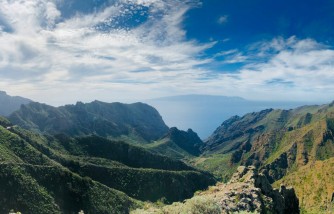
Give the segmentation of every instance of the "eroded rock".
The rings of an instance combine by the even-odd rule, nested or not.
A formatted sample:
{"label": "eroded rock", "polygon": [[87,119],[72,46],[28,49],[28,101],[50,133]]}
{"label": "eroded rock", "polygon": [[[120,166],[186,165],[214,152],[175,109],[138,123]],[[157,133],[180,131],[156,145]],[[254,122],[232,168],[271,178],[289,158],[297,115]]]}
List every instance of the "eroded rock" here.
{"label": "eroded rock", "polygon": [[299,213],[299,202],[296,196],[294,189],[281,186],[280,190],[273,189],[265,176],[257,171],[253,166],[246,167],[240,166],[237,171],[232,177],[229,183],[225,184],[223,188],[221,188],[222,192],[219,201],[222,209],[222,213],[231,213],[245,211],[245,212],[266,213],[272,213],[283,214],[287,213],[291,214],[295,213]]}

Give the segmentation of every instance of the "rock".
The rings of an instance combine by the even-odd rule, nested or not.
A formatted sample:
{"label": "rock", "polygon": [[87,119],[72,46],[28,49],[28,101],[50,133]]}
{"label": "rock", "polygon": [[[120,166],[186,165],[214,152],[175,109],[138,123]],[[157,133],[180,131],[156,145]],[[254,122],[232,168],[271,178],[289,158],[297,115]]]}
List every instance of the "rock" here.
{"label": "rock", "polygon": [[257,171],[253,166],[246,167],[240,166],[232,177],[229,183],[220,190],[224,193],[220,197],[219,203],[223,213],[245,212],[268,213],[272,213],[283,214],[288,213],[290,214],[299,213],[299,202],[296,196],[294,189],[281,186],[280,190],[273,189],[265,176]]}
{"label": "rock", "polygon": [[[135,213],[146,214],[159,214],[163,213],[167,214],[184,213],[218,214],[247,213],[257,213],[264,214],[268,213],[273,214],[295,214],[300,213],[299,208],[299,202],[296,196],[294,189],[288,188],[281,186],[280,190],[273,189],[266,177],[253,166],[246,167],[241,165],[228,183],[218,183],[207,190],[199,193],[191,199],[186,200],[182,203],[175,203],[153,211],[147,212],[140,210]],[[202,208],[200,212],[198,207]]]}
{"label": "rock", "polygon": [[284,186],[282,185],[280,188],[279,193],[283,196],[285,204],[285,208],[284,213],[299,213],[299,202],[297,197],[296,196],[294,189],[290,188],[291,189],[288,189]]}

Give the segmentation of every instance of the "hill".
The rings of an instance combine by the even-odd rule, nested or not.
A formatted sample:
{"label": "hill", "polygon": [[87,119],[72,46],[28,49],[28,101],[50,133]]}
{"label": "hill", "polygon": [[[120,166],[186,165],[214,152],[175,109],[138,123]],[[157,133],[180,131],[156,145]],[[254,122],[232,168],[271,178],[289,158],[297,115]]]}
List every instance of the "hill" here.
{"label": "hill", "polygon": [[[240,165],[253,165],[260,169],[266,176],[271,183],[291,184],[296,190],[298,198],[302,199],[301,205],[304,210],[315,210],[319,213],[329,208],[333,191],[334,183],[325,172],[316,172],[313,166],[320,166],[329,170],[332,169],[332,159],[334,156],[334,103],[318,106],[305,106],[290,110],[278,110],[270,109],[247,114],[242,117],[235,116],[223,122],[209,138],[205,143],[205,155],[197,159],[195,163],[197,166],[214,172],[216,176],[223,176],[223,180],[228,180],[235,169]],[[326,188],[323,187],[323,182],[328,180]],[[317,190],[317,193],[309,194],[312,190]],[[316,176],[312,175],[313,171]],[[306,169],[313,169],[309,171]]]}
{"label": "hill", "polygon": [[166,135],[154,143],[148,144],[144,147],[157,153],[178,159],[190,159],[198,156],[201,154],[201,150],[204,144],[203,142],[193,130],[189,129],[186,131],[179,130],[175,127],[172,127]]}
{"label": "hill", "polygon": [[74,138],[61,134],[55,136],[47,135],[43,136],[23,129],[12,124],[4,118],[0,118],[0,179],[1,183],[0,198],[0,213],[7,213],[12,209],[27,213],[77,213],[80,209],[88,213],[128,213],[130,209],[141,206],[141,202],[136,200],[145,200],[156,201],[162,198],[166,202],[176,201],[191,197],[196,190],[203,189],[215,182],[211,175],[194,169],[181,162],[149,152],[142,148],[119,141],[113,141],[97,136],[89,136]]}
{"label": "hill", "polygon": [[3,91],[0,91],[0,115],[4,116],[8,116],[9,115],[15,111],[19,109],[22,104],[27,104],[33,101],[30,100],[22,97],[16,96],[11,96],[7,95],[7,93]]}
{"label": "hill", "polygon": [[51,135],[63,133],[72,136],[81,136],[93,134],[116,139],[124,139],[128,141],[143,142],[148,142],[159,139],[163,135],[168,132],[168,128],[157,111],[151,106],[141,103],[128,104],[114,103],[106,103],[97,101],[86,104],[79,102],[75,105],[67,105],[59,107],[53,107],[48,105],[35,102],[21,106],[20,109],[9,116],[9,120],[14,124],[18,125],[26,129],[42,133],[53,134]]}

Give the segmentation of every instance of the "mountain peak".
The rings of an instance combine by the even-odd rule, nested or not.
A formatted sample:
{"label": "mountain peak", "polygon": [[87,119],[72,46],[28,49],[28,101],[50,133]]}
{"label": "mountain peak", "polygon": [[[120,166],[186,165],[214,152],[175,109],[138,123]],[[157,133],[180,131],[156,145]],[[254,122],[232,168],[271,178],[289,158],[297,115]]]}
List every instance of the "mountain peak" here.
{"label": "mountain peak", "polygon": [[22,104],[27,104],[31,102],[31,100],[22,97],[16,96],[12,96],[8,95],[5,91],[0,91],[0,115],[4,116],[8,116],[9,115],[13,112],[19,109]]}
{"label": "mountain peak", "polygon": [[175,127],[171,127],[167,135],[167,139],[168,138],[178,146],[187,152],[192,155],[197,156],[201,153],[201,149],[204,144],[203,142],[198,136],[192,129],[188,129],[187,132],[185,131],[180,130]]}

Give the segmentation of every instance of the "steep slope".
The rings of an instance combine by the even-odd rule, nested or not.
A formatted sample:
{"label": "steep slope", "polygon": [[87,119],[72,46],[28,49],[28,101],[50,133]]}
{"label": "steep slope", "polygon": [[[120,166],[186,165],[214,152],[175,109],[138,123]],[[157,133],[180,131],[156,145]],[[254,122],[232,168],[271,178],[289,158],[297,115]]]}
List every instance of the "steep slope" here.
{"label": "steep slope", "polygon": [[95,101],[87,104],[79,102],[75,105],[67,105],[58,108],[38,103],[32,103],[22,106],[21,109],[11,114],[9,118],[13,124],[17,124],[24,128],[42,133],[55,134],[64,133],[73,136],[79,136],[92,134],[96,134],[105,137],[120,138],[124,138],[138,142],[149,142],[157,139],[164,135],[168,131],[168,127],[164,123],[158,112],[151,106],[141,103],[128,104],[114,103],[106,103]]}
{"label": "steep slope", "polygon": [[[80,210],[84,210],[88,213],[127,213],[131,207],[136,206],[137,202],[123,193],[107,187],[91,179],[81,177],[49,158],[17,134],[14,127],[4,129],[3,125],[10,126],[9,122],[1,118],[0,135],[0,213],[8,213],[12,209],[28,214],[39,213],[76,213]],[[29,140],[29,135],[24,137]]]}
{"label": "steep slope", "polygon": [[[156,201],[162,198],[167,202],[179,201],[192,196],[194,192],[200,189],[204,189],[215,182],[211,175],[194,169],[179,161],[175,160],[149,152],[145,149],[118,141],[113,141],[97,136],[91,136],[75,138],[71,138],[63,134],[55,136],[48,135],[44,136],[25,130],[17,126],[13,126],[5,118],[0,118],[0,179],[1,183],[0,198],[0,213],[6,213],[11,209],[18,210],[25,213],[49,213],[54,210],[54,213],[76,213],[81,209],[88,213],[128,213],[130,208],[141,205],[135,199]],[[29,200],[33,197],[37,200]]]}
{"label": "steep slope", "polygon": [[149,144],[145,147],[152,151],[171,157],[178,159],[185,159],[195,157],[201,155],[201,149],[204,145],[203,141],[199,138],[197,134],[190,129],[186,131],[181,131],[174,127],[169,130],[169,132],[163,138],[159,140],[154,143]]}
{"label": "steep slope", "polygon": [[[276,110],[270,109],[259,112],[247,114],[242,117],[235,116],[224,122],[213,134],[207,141],[205,147],[206,155],[200,158],[196,162],[197,166],[211,171],[227,180],[239,165],[253,165],[262,170],[271,183],[281,179],[281,183],[287,182],[294,185],[291,178],[304,175],[306,172],[304,167],[311,167],[315,164],[321,165],[325,168],[331,169],[330,159],[334,157],[334,102],[328,105],[316,106],[306,106],[290,110]],[[326,180],[326,173],[321,173],[314,179],[310,179],[302,185],[295,186],[298,197],[303,199],[302,208],[311,208],[320,212],[321,208],[330,202],[329,196],[333,193],[330,187],[321,189],[321,183]],[[311,186],[322,190],[318,194],[319,200],[313,200],[314,195],[301,190]]]}
{"label": "steep slope", "polygon": [[27,104],[33,101],[30,100],[22,97],[16,96],[11,96],[7,95],[7,93],[3,91],[0,91],[0,115],[4,116],[8,116],[9,115],[15,111],[19,109],[22,104]]}
{"label": "steep slope", "polygon": [[293,186],[300,197],[300,204],[302,208],[302,213],[332,213],[334,208],[334,158],[330,158],[330,159],[322,161],[315,161],[314,163],[303,166],[298,170],[294,172],[290,173],[285,176],[280,180],[274,183],[274,186],[277,187],[283,184],[286,185]]}
{"label": "steep slope", "polygon": [[244,166],[238,168],[237,172],[233,176],[231,180],[227,184],[219,183],[215,186],[209,187],[209,189],[205,191],[197,193],[194,197],[182,203],[177,203],[159,208],[148,205],[146,209],[138,209],[132,212],[132,214],[176,214],[191,213],[210,214],[233,213],[258,213],[287,214],[295,214],[299,213],[299,201],[295,193],[294,189],[283,186],[278,189],[273,189],[264,175],[260,173],[253,167],[242,167]]}

